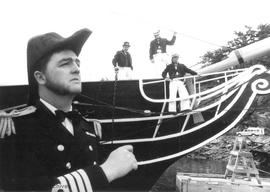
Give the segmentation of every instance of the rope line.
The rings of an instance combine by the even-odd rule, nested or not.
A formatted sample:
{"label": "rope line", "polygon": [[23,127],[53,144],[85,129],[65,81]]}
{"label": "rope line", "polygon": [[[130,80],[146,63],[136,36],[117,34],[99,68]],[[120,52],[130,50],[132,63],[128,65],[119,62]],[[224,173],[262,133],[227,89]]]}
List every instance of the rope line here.
{"label": "rope line", "polygon": [[114,84],[113,95],[113,99],[112,104],[113,102],[112,111],[112,124],[111,128],[112,132],[111,142],[113,142],[114,138],[114,125],[115,115],[116,99],[117,84],[118,78],[118,71],[115,71],[115,77]]}
{"label": "rope line", "polygon": [[207,40],[202,39],[200,38],[185,34],[186,33],[176,32],[179,34],[188,38],[199,41],[203,43],[204,43],[214,46],[222,48],[230,48],[228,46],[224,46],[211,42]]}
{"label": "rope line", "polygon": [[259,169],[257,168],[259,171],[270,175],[270,172],[268,172],[264,170]]}

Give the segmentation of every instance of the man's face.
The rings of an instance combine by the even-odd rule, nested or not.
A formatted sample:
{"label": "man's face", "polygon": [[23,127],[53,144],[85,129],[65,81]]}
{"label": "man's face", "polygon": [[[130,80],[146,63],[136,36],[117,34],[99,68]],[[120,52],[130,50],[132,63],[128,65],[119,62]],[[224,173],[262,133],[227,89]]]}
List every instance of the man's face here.
{"label": "man's face", "polygon": [[156,38],[154,39],[159,39],[161,37],[159,36],[161,35],[157,34],[153,36]]}
{"label": "man's face", "polygon": [[173,63],[178,63],[178,57],[173,57],[172,60]]}
{"label": "man's face", "polygon": [[123,46],[123,50],[127,52],[129,48],[129,46]]}
{"label": "man's face", "polygon": [[77,56],[73,51],[69,50],[65,50],[53,54],[49,60],[45,72],[44,70],[44,75],[46,80],[45,82],[45,86],[50,90],[60,95],[72,95],[77,94],[81,92],[81,88],[80,67],[80,62]]}

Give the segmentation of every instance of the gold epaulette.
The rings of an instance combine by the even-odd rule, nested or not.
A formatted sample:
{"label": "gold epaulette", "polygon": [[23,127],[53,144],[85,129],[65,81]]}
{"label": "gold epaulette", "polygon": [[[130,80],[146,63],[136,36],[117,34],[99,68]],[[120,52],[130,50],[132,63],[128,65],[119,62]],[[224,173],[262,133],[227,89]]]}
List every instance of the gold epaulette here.
{"label": "gold epaulette", "polygon": [[32,106],[27,106],[27,107],[20,109],[16,109],[10,112],[12,116],[12,117],[16,117],[23,116],[33,113],[36,111],[36,107]]}
{"label": "gold epaulette", "polygon": [[18,117],[27,115],[35,112],[36,111],[36,107],[32,106],[28,106],[21,109],[16,109],[16,108],[11,111],[12,112],[7,112],[3,110],[0,110],[0,138],[4,138],[6,134],[7,135],[9,136],[13,133],[14,134],[16,134],[16,132],[12,118],[14,117]]}

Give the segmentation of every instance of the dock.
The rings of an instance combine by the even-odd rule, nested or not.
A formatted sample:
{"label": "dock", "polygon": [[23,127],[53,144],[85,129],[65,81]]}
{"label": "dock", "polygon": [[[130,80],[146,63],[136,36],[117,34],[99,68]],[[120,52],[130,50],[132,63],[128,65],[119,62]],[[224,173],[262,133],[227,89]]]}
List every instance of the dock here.
{"label": "dock", "polygon": [[258,184],[257,180],[254,177],[249,181],[245,179],[241,179],[237,178],[233,181],[230,179],[225,179],[224,175],[218,174],[208,174],[188,173],[184,173],[178,172],[176,176],[176,191],[179,192],[235,192],[269,192],[270,190],[270,178],[260,178],[262,184]]}

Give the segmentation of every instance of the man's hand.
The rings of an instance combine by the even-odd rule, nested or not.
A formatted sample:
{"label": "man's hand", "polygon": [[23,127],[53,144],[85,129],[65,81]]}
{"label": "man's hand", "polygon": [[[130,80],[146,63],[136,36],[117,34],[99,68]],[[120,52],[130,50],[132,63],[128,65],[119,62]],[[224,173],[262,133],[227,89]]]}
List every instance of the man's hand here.
{"label": "man's hand", "polygon": [[165,81],[171,81],[171,79],[167,77],[166,76]]}
{"label": "man's hand", "polygon": [[151,59],[151,62],[154,63],[154,59]]}
{"label": "man's hand", "polygon": [[130,171],[135,170],[138,168],[137,161],[133,153],[133,147],[130,145],[127,145],[120,147],[113,151],[111,153],[108,158],[101,166],[104,172],[107,177],[108,181],[110,182],[116,179],[124,176],[130,172]]}
{"label": "man's hand", "polygon": [[173,36],[176,36],[177,34],[177,32],[175,32],[174,31]]}
{"label": "man's hand", "polygon": [[119,71],[119,67],[117,66],[115,67],[114,68],[115,72],[118,72]]}

